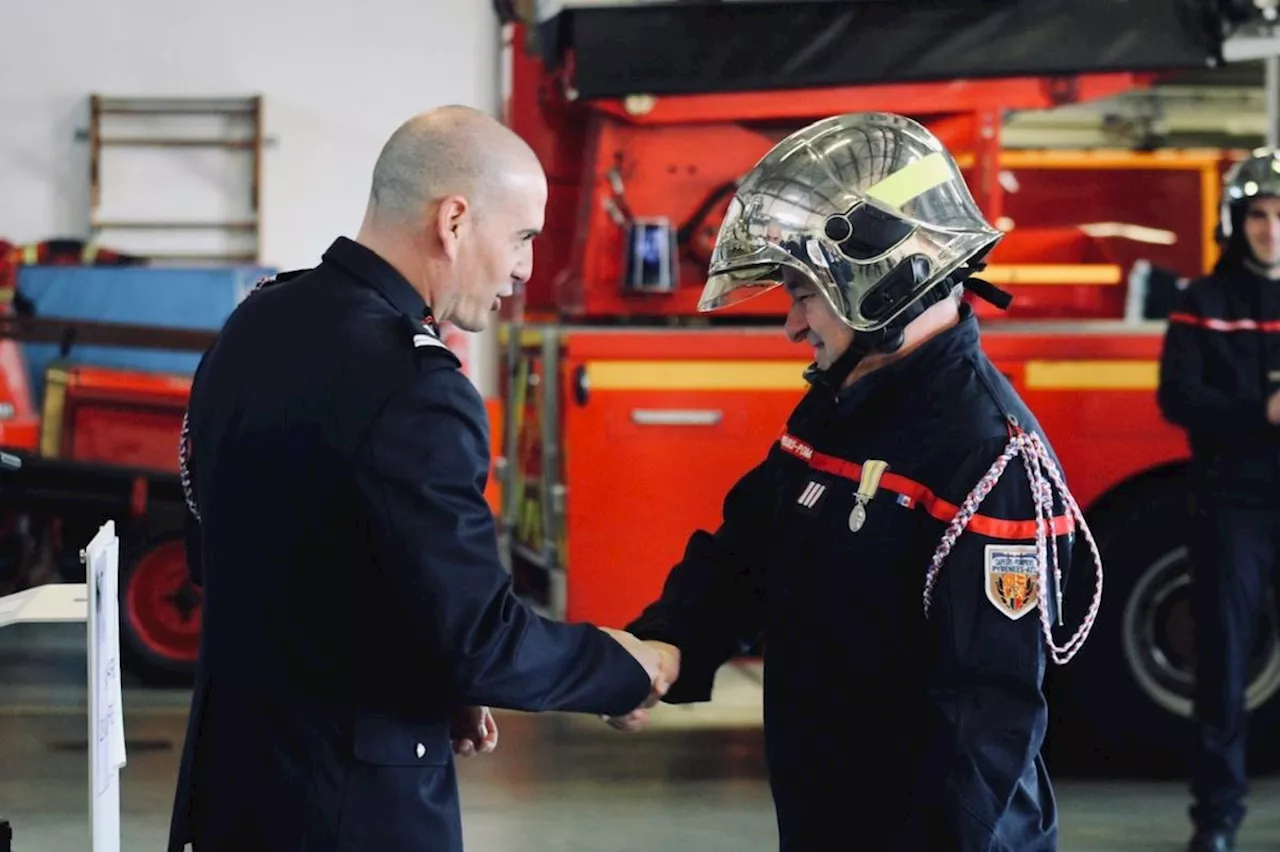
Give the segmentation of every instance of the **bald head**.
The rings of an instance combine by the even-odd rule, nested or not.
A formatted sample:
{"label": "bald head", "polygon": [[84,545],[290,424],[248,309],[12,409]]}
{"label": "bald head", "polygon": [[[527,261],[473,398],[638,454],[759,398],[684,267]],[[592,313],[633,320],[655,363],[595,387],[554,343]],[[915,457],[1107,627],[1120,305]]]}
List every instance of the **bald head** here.
{"label": "bald head", "polygon": [[400,126],[386,142],[375,164],[371,186],[370,211],[376,219],[388,223],[407,223],[420,218],[429,204],[447,196],[458,195],[465,197],[479,213],[484,211],[514,175],[541,174],[541,165],[531,148],[513,131],[479,110],[461,106],[446,106],[413,117]]}
{"label": "bald head", "polygon": [[375,164],[369,202],[357,240],[395,268],[423,297],[436,319],[473,332],[486,328],[491,315],[533,272],[533,241],[543,228],[548,192],[547,178],[535,153],[516,133],[478,110],[451,105],[416,116],[399,127],[384,146]]}

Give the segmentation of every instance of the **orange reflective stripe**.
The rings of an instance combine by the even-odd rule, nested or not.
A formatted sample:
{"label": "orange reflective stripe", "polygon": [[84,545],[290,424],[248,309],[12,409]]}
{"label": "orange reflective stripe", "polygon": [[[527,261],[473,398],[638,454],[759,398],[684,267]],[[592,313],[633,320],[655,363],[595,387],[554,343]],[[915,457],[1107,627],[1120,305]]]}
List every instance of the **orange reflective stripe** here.
{"label": "orange reflective stripe", "polygon": [[[959,507],[941,498],[925,485],[895,473],[887,472],[880,478],[880,488],[904,498],[908,508],[918,504],[934,518],[945,523],[950,523],[959,511]],[[811,446],[788,433],[783,435],[779,442],[782,449],[790,454],[807,462],[811,469],[835,475],[853,481],[860,481],[862,465],[815,451]],[[975,513],[968,522],[967,528],[987,537],[1009,540],[1035,540],[1037,533],[1037,523],[1034,519],[1017,521],[1001,519]],[[1049,535],[1064,535],[1075,529],[1071,516],[1061,515],[1051,518]]]}
{"label": "orange reflective stripe", "polygon": [[1261,322],[1249,319],[1229,320],[1199,317],[1188,313],[1171,313],[1168,317],[1168,322],[1194,326],[1210,330],[1227,332],[1240,331],[1280,332],[1280,321],[1265,321]]}

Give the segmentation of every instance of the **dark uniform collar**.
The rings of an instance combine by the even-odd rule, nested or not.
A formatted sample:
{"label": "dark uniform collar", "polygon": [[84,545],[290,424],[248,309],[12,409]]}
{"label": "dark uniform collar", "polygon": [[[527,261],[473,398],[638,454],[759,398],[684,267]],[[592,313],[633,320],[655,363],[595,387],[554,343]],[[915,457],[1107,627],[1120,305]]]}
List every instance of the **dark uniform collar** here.
{"label": "dark uniform collar", "polygon": [[926,389],[944,367],[964,358],[979,349],[980,343],[978,320],[969,304],[961,304],[959,322],[926,341],[910,353],[877,369],[838,393],[836,400],[841,415],[866,404],[873,398]]}
{"label": "dark uniform collar", "polygon": [[397,309],[412,318],[434,326],[431,310],[423,298],[402,274],[376,252],[357,242],[345,237],[338,237],[323,255],[323,260],[341,268],[357,280],[374,288]]}

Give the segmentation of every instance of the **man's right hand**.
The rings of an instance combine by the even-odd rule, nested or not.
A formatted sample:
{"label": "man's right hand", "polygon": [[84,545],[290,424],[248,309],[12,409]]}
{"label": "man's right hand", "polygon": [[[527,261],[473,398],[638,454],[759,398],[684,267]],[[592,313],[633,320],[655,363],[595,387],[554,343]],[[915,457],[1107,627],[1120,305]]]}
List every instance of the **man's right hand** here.
{"label": "man's right hand", "polygon": [[643,642],[628,632],[611,628],[602,627],[598,628],[612,637],[635,658],[649,676],[651,684],[650,697],[640,706],[645,708],[653,706],[666,694],[678,674],[678,660],[673,670],[669,653],[665,653],[660,643]]}
{"label": "man's right hand", "polygon": [[[659,702],[679,676],[681,653],[678,647],[663,642],[639,640],[631,634],[606,628],[600,628],[609,633],[637,658],[650,674],[654,686],[648,699],[630,713],[623,716],[604,717],[604,721],[617,730],[632,732],[642,730],[649,722],[648,710]],[[652,654],[657,656],[656,675],[651,667]]]}

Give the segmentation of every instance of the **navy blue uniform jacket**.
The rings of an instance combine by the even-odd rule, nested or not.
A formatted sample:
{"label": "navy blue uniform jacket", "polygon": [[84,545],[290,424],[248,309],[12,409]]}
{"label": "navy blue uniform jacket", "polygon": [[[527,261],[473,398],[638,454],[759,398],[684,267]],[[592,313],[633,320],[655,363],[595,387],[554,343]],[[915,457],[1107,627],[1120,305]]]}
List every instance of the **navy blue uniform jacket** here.
{"label": "navy blue uniform jacket", "polygon": [[449,735],[450,712],[466,705],[608,714],[629,712],[647,698],[651,684],[643,668],[614,640],[594,627],[546,621],[520,603],[498,558],[492,515],[483,495],[489,467],[488,428],[482,399],[433,331],[424,301],[389,264],[344,237],[332,244],[319,267],[257,290],[235,310],[197,369],[189,407],[192,479],[200,524],[188,559],[204,594],[201,652],[171,831],[170,852],[193,840],[198,852],[410,852],[453,852],[462,849],[458,795]]}
{"label": "navy blue uniform jacket", "polygon": [[1192,452],[1192,482],[1206,496],[1262,506],[1275,506],[1280,500],[1280,429],[1266,419],[1267,399],[1280,389],[1280,286],[1239,266],[1231,271],[1196,280],[1179,294],[1171,310],[1162,352],[1158,401],[1165,418],[1186,431]]}
{"label": "navy blue uniform jacket", "polygon": [[[815,386],[802,400],[764,461],[744,476],[727,496],[719,529],[695,532],[656,601],[629,628],[641,637],[665,640],[682,649],[681,675],[664,700],[674,703],[709,700],[715,669],[746,646],[763,641],[766,751],[782,851],[795,852],[840,848],[898,852],[1039,852],[1056,848],[1057,821],[1053,790],[1040,754],[1048,716],[1042,681],[1048,657],[1039,616],[1040,591],[1035,584],[1035,505],[1020,455],[1013,459],[941,566],[927,620],[922,598],[931,558],[956,510],[1006,447],[1012,415],[1023,430],[1044,434],[1031,414],[980,350],[977,322],[966,306],[960,323],[835,396]],[[850,521],[860,486],[873,461],[888,462],[856,533]],[[1066,572],[1070,530],[1055,498],[1060,564]]]}

